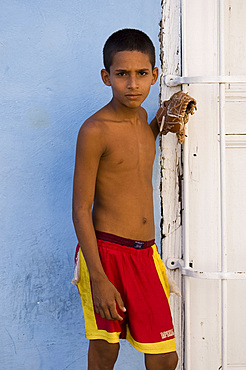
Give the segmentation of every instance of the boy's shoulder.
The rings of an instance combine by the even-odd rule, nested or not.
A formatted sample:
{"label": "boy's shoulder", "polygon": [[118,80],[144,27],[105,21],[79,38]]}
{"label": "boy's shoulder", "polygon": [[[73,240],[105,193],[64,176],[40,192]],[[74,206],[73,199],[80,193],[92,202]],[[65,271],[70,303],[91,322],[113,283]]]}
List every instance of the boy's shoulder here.
{"label": "boy's shoulder", "polygon": [[86,119],[82,125],[81,128],[83,127],[87,129],[92,129],[96,127],[100,127],[106,124],[105,123],[107,118],[103,112],[104,108],[101,109]]}
{"label": "boy's shoulder", "polygon": [[78,133],[77,142],[77,148],[78,152],[85,153],[90,153],[90,155],[94,155],[96,153],[99,155],[105,151],[106,144],[105,135],[105,126],[106,128],[105,120],[99,111],[87,118],[81,126]]}
{"label": "boy's shoulder", "polygon": [[[120,124],[120,125],[124,122],[115,112],[111,110],[109,106],[105,106],[88,118],[82,125],[79,131],[79,136],[83,136],[87,140],[93,140],[97,139],[101,141],[105,138],[107,138],[110,132],[115,131],[114,127]],[[147,123],[147,113],[143,107],[140,107],[139,113],[139,117],[141,121]]]}
{"label": "boy's shoulder", "polygon": [[[81,129],[81,130],[86,131],[92,131],[100,133],[101,130],[106,130],[104,129],[109,128],[112,123],[116,123],[123,122],[119,117],[116,112],[112,111],[109,106],[110,105],[106,105],[91,116],[82,124]],[[142,107],[140,107],[139,114],[141,120],[147,121],[147,114],[146,110]]]}
{"label": "boy's shoulder", "polygon": [[99,110],[99,111],[95,113],[84,121],[84,122],[81,126],[79,132],[79,136],[83,135],[96,136],[100,136],[104,132],[106,124],[106,118],[101,111],[103,110]]}
{"label": "boy's shoulder", "polygon": [[87,130],[95,128],[98,128],[98,131],[100,128],[104,128],[106,124],[110,121],[112,121],[113,117],[112,113],[108,107],[108,105],[107,105],[100,109],[88,118],[86,120],[83,124],[81,128],[83,127],[87,129]]}
{"label": "boy's shoulder", "polygon": [[88,146],[92,146],[96,145],[98,147],[103,148],[107,146],[107,141],[108,133],[110,129],[113,119],[109,109],[105,106],[96,112],[84,121],[80,128],[78,135],[78,141],[79,147],[81,143],[81,145]]}

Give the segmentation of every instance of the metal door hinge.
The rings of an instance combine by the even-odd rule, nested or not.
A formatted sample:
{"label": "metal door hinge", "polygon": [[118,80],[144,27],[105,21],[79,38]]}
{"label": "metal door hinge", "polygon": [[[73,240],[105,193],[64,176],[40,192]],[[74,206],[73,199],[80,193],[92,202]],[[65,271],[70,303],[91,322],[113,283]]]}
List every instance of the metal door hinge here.
{"label": "metal door hinge", "polygon": [[172,270],[179,268],[177,269],[180,269],[182,275],[195,278],[204,279],[229,280],[234,279],[241,280],[246,279],[246,272],[240,272],[242,271],[234,272],[222,272],[224,271],[208,272],[195,270],[191,267],[184,267],[184,260],[180,259],[172,258],[168,258],[166,261],[166,267]]}
{"label": "metal door hinge", "polygon": [[241,83],[246,83],[246,76],[181,76],[171,75],[167,75],[165,76],[164,77],[164,82],[166,86],[171,87],[178,86],[184,84],[214,84],[218,83],[220,84]]}

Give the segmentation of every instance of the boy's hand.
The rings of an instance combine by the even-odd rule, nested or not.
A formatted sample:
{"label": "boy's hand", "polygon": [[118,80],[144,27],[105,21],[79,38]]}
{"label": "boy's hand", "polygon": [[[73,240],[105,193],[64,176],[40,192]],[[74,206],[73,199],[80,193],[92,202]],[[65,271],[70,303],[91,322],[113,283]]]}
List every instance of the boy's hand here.
{"label": "boy's hand", "polygon": [[185,135],[185,124],[188,122],[189,114],[194,114],[196,109],[197,109],[196,104],[196,100],[183,91],[179,91],[171,96],[168,101],[164,101],[162,105],[157,112],[156,117],[160,132],[165,135],[169,132],[172,132],[177,134],[180,143],[183,143]]}
{"label": "boy's hand", "polygon": [[94,303],[96,313],[100,314],[101,317],[110,320],[123,320],[123,317],[119,315],[116,306],[116,302],[121,312],[127,312],[123,302],[120,294],[111,282],[107,279],[103,279],[102,281],[92,282],[93,301]]}

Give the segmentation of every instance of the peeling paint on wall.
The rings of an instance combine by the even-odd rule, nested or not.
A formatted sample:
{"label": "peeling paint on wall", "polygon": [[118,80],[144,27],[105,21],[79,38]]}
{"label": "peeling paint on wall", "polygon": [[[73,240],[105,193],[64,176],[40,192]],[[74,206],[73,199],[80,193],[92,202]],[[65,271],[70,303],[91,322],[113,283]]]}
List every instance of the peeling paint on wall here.
{"label": "peeling paint on wall", "polygon": [[[181,146],[178,142],[176,135],[169,133],[167,135],[160,138],[161,156],[160,160],[161,174],[161,183],[162,229],[162,257],[165,262],[169,258],[182,258],[181,238],[182,232],[182,167]],[[181,46],[180,29],[180,0],[162,0],[162,19],[160,23],[160,32],[159,37],[161,45],[161,75],[160,79],[161,91],[160,98],[161,102],[169,99],[171,95],[181,88],[170,88],[164,85],[164,76],[168,74],[181,75],[181,56],[180,50]],[[173,316],[176,339],[177,350],[179,357],[178,369],[182,369],[183,355],[182,326],[181,318],[182,316],[182,299],[175,296],[171,296],[170,301]],[[170,270],[169,273],[181,289],[181,273],[177,270]]]}

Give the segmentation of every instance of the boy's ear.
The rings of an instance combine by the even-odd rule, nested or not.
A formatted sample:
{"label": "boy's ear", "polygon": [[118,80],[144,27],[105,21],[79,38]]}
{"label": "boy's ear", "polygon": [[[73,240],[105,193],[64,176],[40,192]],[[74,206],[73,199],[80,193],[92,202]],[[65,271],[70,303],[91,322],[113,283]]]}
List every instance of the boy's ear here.
{"label": "boy's ear", "polygon": [[101,76],[103,81],[105,85],[110,86],[111,86],[110,77],[109,71],[108,73],[106,70],[107,69],[102,69],[101,72]]}
{"label": "boy's ear", "polygon": [[153,75],[152,79],[152,83],[150,84],[154,85],[156,82],[158,78],[158,69],[159,68],[155,67],[152,72],[152,77]]}

